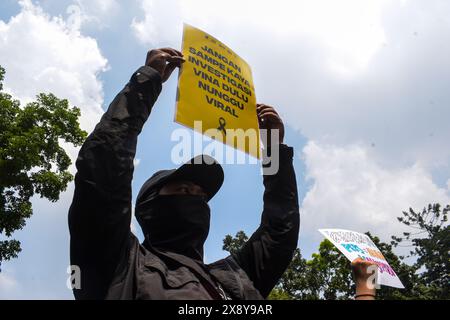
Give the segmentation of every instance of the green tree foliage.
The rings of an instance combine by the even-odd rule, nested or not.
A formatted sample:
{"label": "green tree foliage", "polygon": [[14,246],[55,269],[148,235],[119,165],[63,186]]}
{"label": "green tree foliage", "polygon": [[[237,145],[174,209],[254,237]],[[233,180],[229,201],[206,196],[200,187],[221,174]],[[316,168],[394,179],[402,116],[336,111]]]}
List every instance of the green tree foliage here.
{"label": "green tree foliage", "polygon": [[240,231],[236,233],[235,238],[230,235],[226,235],[223,241],[223,245],[222,249],[231,253],[231,254],[235,254],[238,250],[240,250],[248,239],[248,238],[244,231]]}
{"label": "green tree foliage", "polygon": [[403,212],[403,216],[398,218],[398,221],[408,227],[412,231],[408,232],[404,232],[402,237],[392,237],[394,246],[410,248],[410,253],[406,258],[417,258],[413,266],[418,272],[416,281],[418,284],[414,289],[425,299],[450,299],[450,291],[449,287],[450,281],[450,227],[448,223],[448,216],[450,209],[450,204],[443,208],[440,204],[430,204],[420,212],[416,212],[411,208],[407,211]]}
{"label": "green tree foliage", "polygon": [[[367,232],[366,234],[370,237],[396,272],[406,289],[400,289],[384,286],[377,290],[377,299],[387,300],[402,299],[449,299],[449,261],[450,242],[449,227],[447,223],[450,206],[441,209],[440,204],[430,205],[421,212],[417,213],[411,209],[398,219],[402,223],[414,229],[414,233],[404,233],[402,238],[394,237],[391,244],[381,242],[379,238]],[[350,263],[331,242],[325,239],[319,245],[318,252],[313,254],[310,260],[304,259],[299,249],[295,251],[293,259],[277,285],[269,295],[269,299],[285,300],[290,299],[350,299],[354,297],[355,287],[351,271]],[[224,250],[234,253],[245,244],[248,238],[243,231],[239,231],[234,238],[228,234],[224,240]],[[393,251],[394,246],[411,246],[410,257],[417,257],[416,262],[412,265],[405,264],[405,257],[397,256]]]}
{"label": "green tree foliage", "polygon": [[[318,299],[350,299],[354,297],[355,289],[350,263],[344,255],[329,241],[325,239],[320,243],[318,253],[314,253],[311,260],[307,261],[309,275],[305,275],[313,280],[310,284],[314,289],[314,293],[311,297]],[[385,258],[397,273],[397,274],[406,288],[402,290],[386,286],[381,286],[377,293],[377,299],[385,300],[400,299],[405,299],[417,297],[416,286],[415,268],[403,263],[399,257],[392,251],[392,245],[383,242],[377,237],[367,232],[366,234],[370,237],[383,254]]]}
{"label": "green tree foliage", "polygon": [[[308,261],[302,257],[300,249],[296,249],[294,253],[293,258],[279,282],[269,295],[268,299],[279,300],[304,299],[312,300],[324,298],[331,299],[335,299],[339,297],[343,294],[347,296],[351,296],[351,276],[348,262],[327,239],[320,244],[319,253],[313,254],[312,260]],[[243,231],[239,231],[234,237],[227,235],[224,239],[223,249],[233,254],[237,252],[245,243],[248,239],[247,235]]]}
{"label": "green tree foliage", "polygon": [[3,82],[5,71],[0,65],[0,236],[7,239],[0,242],[0,262],[16,257],[21,250],[20,242],[10,238],[15,230],[23,229],[27,220],[33,213],[30,198],[36,194],[53,202],[57,201],[61,192],[65,190],[68,184],[74,178],[67,170],[72,162],[60,144],[63,141],[79,147],[85,139],[88,134],[80,129],[78,121],[81,112],[77,107],[70,108],[67,100],[59,99],[52,94],[39,94],[35,102],[28,103],[25,107],[21,107],[19,101],[12,98],[12,96],[3,92]]}
{"label": "green tree foliage", "polygon": [[310,271],[310,267],[307,263],[306,259],[302,257],[300,249],[297,248],[294,253],[293,258],[285,272],[277,285],[273,290],[269,296],[269,299],[276,300],[280,299],[283,293],[291,299],[316,299],[316,292],[315,279]]}
{"label": "green tree foliage", "polygon": [[318,253],[312,254],[312,259],[307,262],[311,275],[310,277],[314,279],[314,288],[315,298],[323,298],[328,300],[345,299],[349,299],[354,296],[354,285],[351,273],[350,263],[343,254],[339,252],[335,246],[329,241],[325,239],[320,243]]}

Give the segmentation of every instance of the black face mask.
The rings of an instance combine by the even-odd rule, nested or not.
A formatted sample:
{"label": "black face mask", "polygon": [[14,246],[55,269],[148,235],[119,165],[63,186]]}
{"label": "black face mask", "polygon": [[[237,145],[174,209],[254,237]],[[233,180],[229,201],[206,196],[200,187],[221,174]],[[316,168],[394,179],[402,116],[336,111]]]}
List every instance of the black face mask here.
{"label": "black face mask", "polygon": [[154,198],[143,202],[136,207],[136,216],[141,226],[147,241],[155,248],[182,254],[197,260],[203,260],[203,246],[209,233],[210,219],[210,209],[207,202],[203,197],[195,195],[156,195]]}

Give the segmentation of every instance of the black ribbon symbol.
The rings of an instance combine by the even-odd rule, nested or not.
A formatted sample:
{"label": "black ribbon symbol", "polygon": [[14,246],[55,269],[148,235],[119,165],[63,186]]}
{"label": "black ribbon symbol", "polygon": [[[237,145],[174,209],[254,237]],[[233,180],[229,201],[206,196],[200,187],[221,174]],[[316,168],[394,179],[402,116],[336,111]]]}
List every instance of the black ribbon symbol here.
{"label": "black ribbon symbol", "polygon": [[222,131],[225,136],[226,134],[225,126],[226,124],[226,120],[222,117],[220,117],[219,120],[219,128],[218,126],[217,130]]}

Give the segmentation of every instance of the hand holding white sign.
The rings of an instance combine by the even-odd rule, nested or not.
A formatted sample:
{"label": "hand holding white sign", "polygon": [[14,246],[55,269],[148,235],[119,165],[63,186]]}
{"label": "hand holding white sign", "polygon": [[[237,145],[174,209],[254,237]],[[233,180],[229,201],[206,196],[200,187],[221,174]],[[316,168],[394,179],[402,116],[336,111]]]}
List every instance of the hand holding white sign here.
{"label": "hand holding white sign", "polygon": [[330,241],[352,262],[358,258],[375,263],[378,267],[378,271],[377,284],[390,286],[398,288],[404,288],[404,287],[395,272],[388,263],[381,252],[367,235],[348,230],[338,229],[319,229],[320,232]]}
{"label": "hand holding white sign", "polygon": [[356,288],[355,299],[358,300],[374,300],[376,293],[376,289],[377,265],[373,262],[368,261],[360,258],[356,258],[351,264],[353,274]]}

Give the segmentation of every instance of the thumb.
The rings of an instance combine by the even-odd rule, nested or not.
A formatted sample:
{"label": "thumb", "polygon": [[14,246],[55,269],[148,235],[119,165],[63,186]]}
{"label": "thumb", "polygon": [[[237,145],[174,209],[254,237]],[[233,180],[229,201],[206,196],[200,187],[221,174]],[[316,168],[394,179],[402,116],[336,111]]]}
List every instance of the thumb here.
{"label": "thumb", "polygon": [[167,81],[170,76],[174,70],[176,68],[180,66],[181,64],[182,63],[178,60],[174,60],[171,62],[168,63],[170,64],[167,64],[164,71],[163,82]]}

